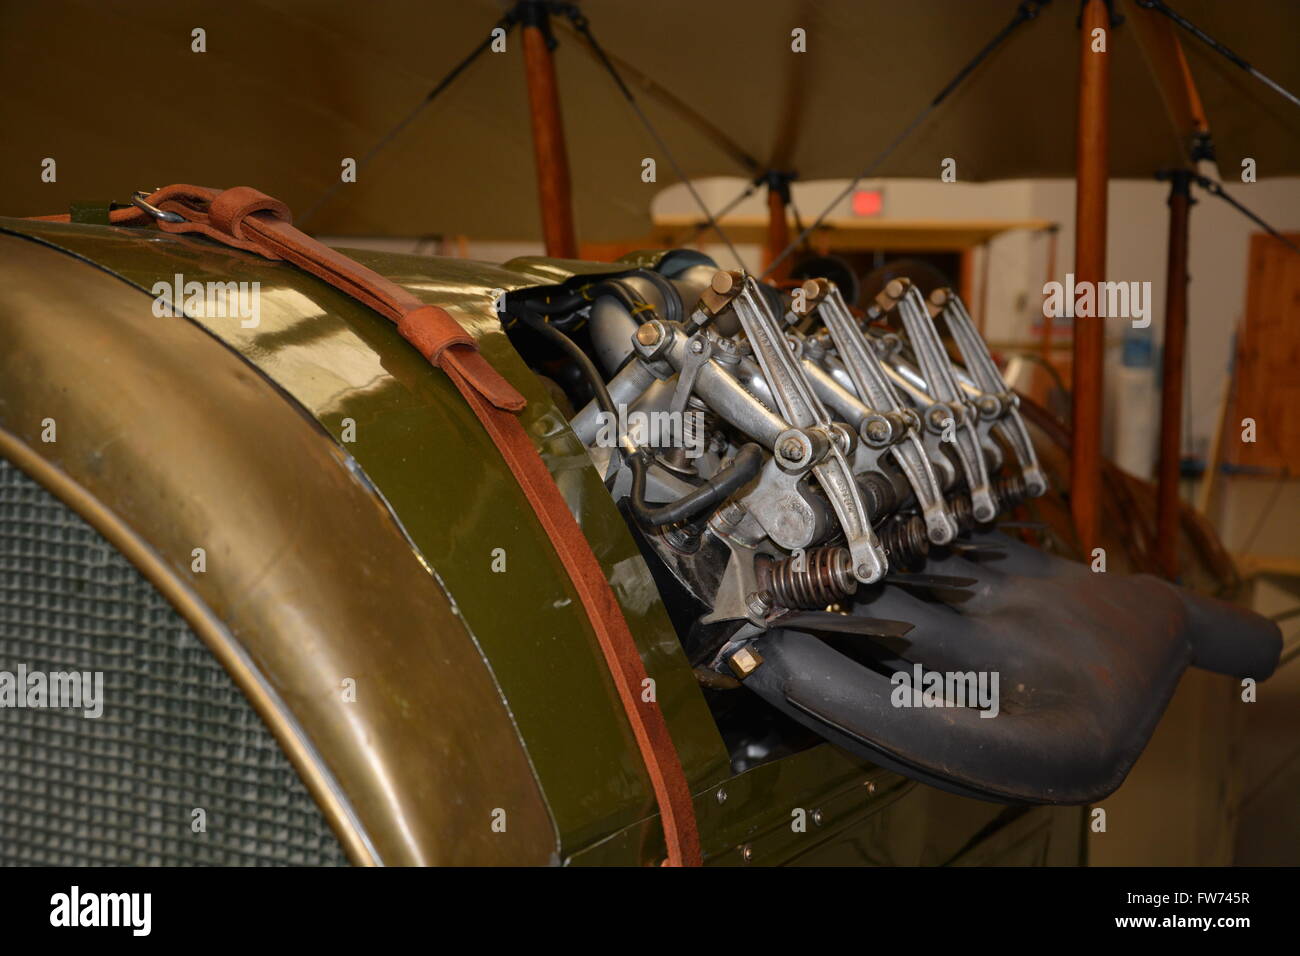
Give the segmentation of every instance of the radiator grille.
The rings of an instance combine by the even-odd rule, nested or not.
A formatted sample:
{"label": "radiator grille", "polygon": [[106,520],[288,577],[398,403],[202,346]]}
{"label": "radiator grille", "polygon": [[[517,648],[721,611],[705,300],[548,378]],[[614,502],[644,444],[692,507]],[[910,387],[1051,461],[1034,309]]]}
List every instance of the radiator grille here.
{"label": "radiator grille", "polygon": [[[344,865],[346,855],[295,770],[232,679],[165,599],[93,528],[14,466],[0,458],[0,672],[103,672],[103,714],[88,720],[81,711],[0,706],[0,865]],[[197,808],[206,812],[206,833],[192,830]]]}

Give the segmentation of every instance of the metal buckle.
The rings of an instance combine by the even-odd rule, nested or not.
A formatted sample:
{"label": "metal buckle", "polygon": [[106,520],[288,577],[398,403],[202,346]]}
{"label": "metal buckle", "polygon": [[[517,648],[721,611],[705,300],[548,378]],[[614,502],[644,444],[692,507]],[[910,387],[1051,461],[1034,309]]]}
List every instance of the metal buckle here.
{"label": "metal buckle", "polygon": [[143,191],[136,191],[131,198],[131,203],[155,218],[161,221],[172,223],[180,223],[185,221],[184,217],[176,213],[164,211],[148,202],[147,198],[151,193]]}

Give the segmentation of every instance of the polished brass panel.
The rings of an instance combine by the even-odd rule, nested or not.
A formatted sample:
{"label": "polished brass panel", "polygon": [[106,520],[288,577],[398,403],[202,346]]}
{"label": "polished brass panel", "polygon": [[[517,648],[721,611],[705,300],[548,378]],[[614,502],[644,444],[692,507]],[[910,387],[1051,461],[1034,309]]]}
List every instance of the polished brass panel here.
{"label": "polished brass panel", "polygon": [[[264,376],[192,322],[154,316],[150,297],[85,262],[23,239],[0,235],[0,451],[89,520],[169,598],[232,674],[286,750],[356,863],[541,863],[557,861],[557,836],[508,709],[459,613],[351,457]],[[193,548],[206,551],[206,571],[192,571]],[[41,441],[45,420],[55,421],[56,441]],[[356,702],[344,700],[344,680],[355,680]]]}

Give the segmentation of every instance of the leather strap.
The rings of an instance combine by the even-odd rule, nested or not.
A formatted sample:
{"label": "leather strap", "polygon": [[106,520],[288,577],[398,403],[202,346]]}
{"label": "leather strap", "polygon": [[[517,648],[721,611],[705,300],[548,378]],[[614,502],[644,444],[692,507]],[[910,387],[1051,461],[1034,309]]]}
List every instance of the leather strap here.
{"label": "leather strap", "polygon": [[658,702],[641,700],[646,675],[642,658],[603,570],[539,453],[516,416],[527,402],[479,353],[475,339],[443,309],[423,303],[405,289],[359,263],[323,245],[292,226],[288,206],[248,186],[221,190],[175,184],[154,192],[147,201],[159,210],[180,214],[184,222],[167,222],[137,208],[114,211],[113,225],[130,225],[153,220],[164,232],[195,232],[272,260],[284,260],[320,278],[396,322],[399,333],[452,380],[491,437],[531,505],[573,583],[598,640],[647,769],[659,806],[670,867],[701,864],[697,826],[687,780]]}

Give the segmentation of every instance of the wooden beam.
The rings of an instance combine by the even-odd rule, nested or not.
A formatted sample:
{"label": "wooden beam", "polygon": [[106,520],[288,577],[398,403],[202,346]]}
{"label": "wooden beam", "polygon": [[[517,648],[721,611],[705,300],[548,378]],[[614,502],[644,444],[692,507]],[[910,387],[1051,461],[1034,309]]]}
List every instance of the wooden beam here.
{"label": "wooden beam", "polygon": [[991,251],[991,245],[986,241],[980,247],[979,253],[981,262],[980,271],[980,294],[978,311],[974,319],[977,331],[984,337],[987,325],[990,277]]}
{"label": "wooden beam", "polygon": [[[1108,181],[1109,124],[1109,50],[1112,41],[1108,5],[1102,0],[1087,0],[1082,11],[1080,37],[1080,64],[1076,154],[1076,195],[1075,284],[1100,283],[1105,278]],[[1073,348],[1071,507],[1075,528],[1088,560],[1097,542],[1101,495],[1101,436],[1102,428],[1105,319],[1094,317],[1075,320]],[[1105,48],[1095,51],[1094,30],[1105,31]]]}
{"label": "wooden beam", "polygon": [[527,4],[532,19],[523,26],[523,47],[544,241],[547,255],[560,258],[577,258],[578,251],[572,211],[571,182],[560,107],[558,87],[552,54],[548,12],[542,3]]}
{"label": "wooden beam", "polygon": [[1189,239],[1190,171],[1177,169],[1170,174],[1169,221],[1160,431],[1155,548],[1156,561],[1163,575],[1171,580],[1179,578],[1180,507],[1180,475],[1183,397],[1187,324],[1187,264]]}
{"label": "wooden beam", "polygon": [[[1046,277],[1043,285],[1057,281],[1056,271],[1058,247],[1059,228],[1054,224],[1047,229],[1047,246]],[[1044,360],[1051,364],[1054,347],[1055,318],[1042,311],[1041,350]]]}
{"label": "wooden beam", "polygon": [[1208,133],[1209,126],[1199,94],[1194,82],[1173,23],[1160,12],[1129,2],[1130,20],[1136,32],[1138,45],[1152,73],[1165,108],[1185,147],[1190,147],[1195,135]]}
{"label": "wooden beam", "polygon": [[[775,188],[770,181],[767,188],[768,222],[763,259],[763,267],[765,272],[774,259],[782,253],[789,243],[790,229],[787,213],[787,204],[780,188]],[[790,255],[783,260],[768,278],[775,284],[788,279],[796,256]]]}

